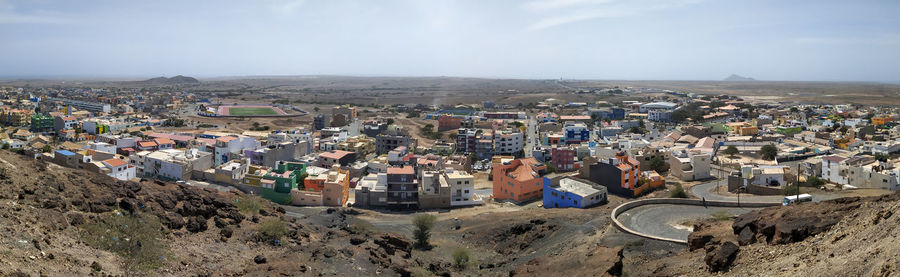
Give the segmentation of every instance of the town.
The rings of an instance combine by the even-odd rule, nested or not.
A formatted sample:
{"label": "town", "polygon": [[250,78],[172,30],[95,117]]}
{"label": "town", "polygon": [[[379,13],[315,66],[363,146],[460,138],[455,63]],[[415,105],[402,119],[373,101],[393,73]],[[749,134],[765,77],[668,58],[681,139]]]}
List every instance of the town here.
{"label": "town", "polygon": [[[71,87],[49,86],[3,86],[0,116],[2,150],[61,168],[94,173],[122,182],[173,184],[240,195],[235,201],[269,200],[286,213],[287,218],[302,219],[337,208],[358,211],[350,228],[402,234],[424,214],[456,227],[509,217],[532,221],[509,230],[481,229],[461,235],[495,234],[489,241],[527,230],[521,236],[550,236],[553,231],[533,226],[585,216],[597,220],[607,237],[619,234],[696,248],[709,242],[702,235],[710,227],[694,222],[708,218],[733,218],[762,208],[856,196],[881,196],[900,190],[900,130],[895,107],[852,104],[807,104],[726,94],[707,94],[648,87],[615,86],[574,89],[528,103],[503,101],[510,96],[473,103],[441,104],[369,104],[311,101],[302,94],[264,92],[251,96],[206,90],[195,78],[179,76],[177,85]],[[162,223],[171,228],[203,233],[210,219],[218,227],[226,224],[220,217],[194,216],[188,211],[178,210],[183,217],[163,212]],[[710,272],[726,270],[736,251],[718,244],[707,248],[707,265]],[[751,243],[754,229],[734,227],[744,243]],[[442,244],[447,249],[475,242]],[[480,267],[493,266],[486,257]],[[576,97],[587,101],[559,100]],[[559,231],[557,237],[573,231]]]}
{"label": "town", "polygon": [[[487,101],[481,103],[437,106],[398,104],[364,108],[348,104],[328,106],[329,113],[318,112],[283,103],[227,103],[231,100],[211,98],[186,91],[144,91],[136,89],[128,94],[101,89],[4,87],[2,148],[67,167],[105,174],[120,180],[153,179],[244,191],[287,206],[343,206],[379,210],[420,210],[462,208],[493,202],[506,202],[524,205],[534,202],[545,208],[585,208],[606,203],[608,194],[634,199],[661,190],[685,190],[701,181],[721,179],[724,193],[745,193],[761,195],[790,195],[799,184],[805,192],[863,189],[900,190],[900,168],[896,164],[900,143],[894,108],[850,105],[800,105],[754,104],[732,95],[708,95],[669,91],[633,100],[562,103],[551,98],[528,107],[503,105]],[[309,118],[308,124],[286,126],[253,124],[247,131],[198,122],[203,119],[253,121],[258,118]]]}

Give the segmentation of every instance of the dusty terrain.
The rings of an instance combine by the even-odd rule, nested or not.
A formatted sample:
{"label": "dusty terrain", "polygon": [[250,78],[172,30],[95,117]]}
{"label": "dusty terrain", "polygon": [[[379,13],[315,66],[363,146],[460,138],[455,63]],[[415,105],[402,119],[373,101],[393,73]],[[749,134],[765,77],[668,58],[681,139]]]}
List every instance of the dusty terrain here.
{"label": "dusty terrain", "polygon": [[[229,276],[233,275],[268,276],[281,274],[343,276],[379,273],[389,276],[408,273],[407,268],[420,267],[420,261],[411,256],[411,242],[405,236],[349,228],[353,210],[337,209],[324,209],[300,215],[286,216],[284,209],[260,199],[256,202],[242,193],[224,193],[180,184],[157,182],[122,182],[105,176],[34,160],[5,151],[0,152],[0,229],[0,276],[126,275],[175,276]],[[270,223],[278,224],[276,235],[268,236],[263,232]]]}
{"label": "dusty terrain", "polygon": [[666,275],[703,276],[711,274],[729,276],[896,276],[900,262],[896,258],[900,251],[894,231],[900,223],[900,218],[893,214],[900,206],[900,193],[876,197],[852,197],[799,205],[773,207],[755,211],[739,216],[733,220],[710,220],[697,223],[688,241],[689,250],[662,259],[650,261],[644,266],[639,268],[638,275]]}

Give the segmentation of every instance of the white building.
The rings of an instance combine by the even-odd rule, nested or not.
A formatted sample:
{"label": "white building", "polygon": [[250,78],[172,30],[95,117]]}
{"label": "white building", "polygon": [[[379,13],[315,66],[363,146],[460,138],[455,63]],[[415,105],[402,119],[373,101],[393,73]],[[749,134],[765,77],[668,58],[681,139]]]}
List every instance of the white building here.
{"label": "white building", "polygon": [[831,183],[842,185],[847,185],[848,183],[846,178],[846,174],[841,172],[841,167],[842,163],[847,159],[836,155],[830,155],[822,158],[822,178],[826,180]]}
{"label": "white building", "polygon": [[676,103],[666,102],[654,102],[641,105],[639,110],[643,113],[648,113],[648,119],[652,121],[669,121],[671,114],[678,106]]}
{"label": "white building", "polygon": [[213,167],[213,163],[212,154],[208,152],[203,152],[196,149],[180,150],[171,149],[152,152],[143,151],[137,154],[136,163],[143,165],[142,171],[144,176],[171,180],[190,180],[192,176],[193,171],[204,171]]}
{"label": "white building", "polygon": [[495,132],[493,141],[494,145],[494,155],[514,155],[520,151],[522,151],[524,146],[524,134],[516,130],[504,130]]}
{"label": "white building", "polygon": [[226,136],[216,138],[216,143],[214,149],[214,165],[218,166],[227,161],[233,158],[233,156],[238,156],[243,153],[244,150],[252,150],[260,147],[260,143],[253,138],[248,136],[238,135]]}
{"label": "white building", "polygon": [[474,184],[474,177],[466,172],[446,169],[440,182],[445,182],[450,186],[451,194],[451,206],[461,206],[478,205],[483,204],[483,200],[475,193]]}
{"label": "white building", "polygon": [[684,181],[689,181],[707,179],[712,177],[710,173],[711,167],[711,156],[709,153],[698,151],[674,150],[670,152],[669,162],[671,174]]}
{"label": "white building", "polygon": [[105,173],[106,175],[110,176],[119,180],[130,180],[136,178],[136,170],[135,166],[129,164],[125,161],[121,159],[113,158],[111,159],[103,160],[102,163],[105,167],[101,169],[101,173]]}
{"label": "white building", "polygon": [[102,142],[92,142],[85,146],[84,150],[85,149],[115,154],[117,149],[118,148],[114,145],[108,143]]}

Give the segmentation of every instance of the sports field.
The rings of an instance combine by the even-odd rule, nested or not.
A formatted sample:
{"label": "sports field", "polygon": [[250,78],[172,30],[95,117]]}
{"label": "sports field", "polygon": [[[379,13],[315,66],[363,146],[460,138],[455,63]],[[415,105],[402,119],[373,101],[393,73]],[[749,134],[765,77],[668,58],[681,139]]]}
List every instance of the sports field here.
{"label": "sports field", "polygon": [[257,116],[274,115],[278,115],[280,114],[270,107],[233,107],[229,109],[229,115],[234,116]]}
{"label": "sports field", "polygon": [[251,117],[258,116],[262,117],[269,116],[283,116],[287,115],[281,108],[273,106],[259,105],[235,105],[231,106],[219,106],[217,110],[217,115],[220,116]]}

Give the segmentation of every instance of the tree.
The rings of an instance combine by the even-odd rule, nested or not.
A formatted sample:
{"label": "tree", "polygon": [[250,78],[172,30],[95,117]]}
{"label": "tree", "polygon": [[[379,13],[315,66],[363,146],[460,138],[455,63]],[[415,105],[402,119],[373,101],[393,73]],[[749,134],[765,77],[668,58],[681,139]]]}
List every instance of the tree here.
{"label": "tree", "polygon": [[764,160],[773,160],[776,158],[778,151],[777,147],[773,144],[763,145],[760,151],[760,154]]}
{"label": "tree", "polygon": [[650,159],[649,165],[650,169],[651,169],[658,172],[662,171],[663,168],[664,170],[667,164],[661,156],[656,156]]}
{"label": "tree", "polygon": [[387,120],[386,119],[387,125],[391,125],[394,124],[395,120],[393,118],[389,118]]}
{"label": "tree", "polygon": [[312,109],[316,112],[317,112],[321,109],[319,107],[315,107]]}
{"label": "tree", "polygon": [[825,181],[815,176],[811,176],[806,180],[805,185],[809,187],[815,187],[817,188],[823,186],[825,183]]}
{"label": "tree", "polygon": [[630,134],[631,133],[638,134],[644,134],[644,130],[643,129],[638,127],[639,126],[634,126],[629,129]]}
{"label": "tree", "polygon": [[674,187],[671,191],[670,193],[670,197],[675,198],[688,198],[688,197],[685,191],[680,183],[675,183]]}
{"label": "tree", "polygon": [[733,156],[739,153],[738,149],[734,145],[730,145],[725,149],[724,153],[730,156]]}
{"label": "tree", "polygon": [[426,248],[430,246],[429,239],[430,241],[430,231],[433,227],[436,220],[436,218],[434,215],[426,214],[416,215],[412,220],[412,224],[414,225],[415,229],[413,233],[415,241],[416,246],[422,248]]}
{"label": "tree", "polygon": [[452,254],[455,266],[460,269],[465,268],[470,259],[469,255],[467,250],[463,248],[457,248]]}
{"label": "tree", "polygon": [[841,133],[842,134],[846,134],[848,130],[848,127],[846,126],[841,126],[839,129]]}
{"label": "tree", "polygon": [[547,173],[553,173],[557,172],[557,170],[555,166],[553,166],[553,164],[549,162],[545,162],[545,165],[547,169]]}
{"label": "tree", "polygon": [[52,151],[52,147],[49,145],[44,145],[42,149],[43,154],[44,153],[48,153]]}
{"label": "tree", "polygon": [[2,149],[8,149],[10,148],[10,144],[9,143],[5,143],[2,145]]}

